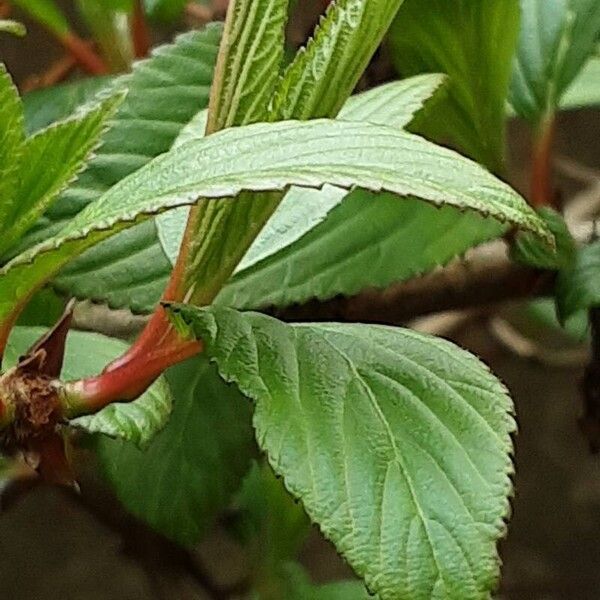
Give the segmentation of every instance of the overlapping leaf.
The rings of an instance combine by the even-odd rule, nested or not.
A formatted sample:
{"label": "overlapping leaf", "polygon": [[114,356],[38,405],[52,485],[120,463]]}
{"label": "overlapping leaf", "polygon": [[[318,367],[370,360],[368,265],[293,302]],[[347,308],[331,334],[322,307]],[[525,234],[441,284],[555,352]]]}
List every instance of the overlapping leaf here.
{"label": "overlapping leaf", "polygon": [[[499,236],[505,228],[499,222],[473,213],[462,213],[451,207],[436,208],[411,197],[399,202],[395,196],[388,194],[375,194],[357,189],[344,198],[341,204],[335,206],[325,221],[316,225],[312,230],[286,247],[257,261],[236,273],[217,296],[217,303],[244,309],[254,309],[272,305],[281,306],[304,302],[313,298],[324,300],[339,294],[352,295],[368,287],[381,287],[417,276],[437,266],[442,266],[471,247]],[[323,196],[327,189],[319,193],[315,192],[315,202]],[[302,198],[306,202],[306,191]]]}
{"label": "overlapping leaf", "polygon": [[[241,271],[289,246],[324,220],[329,212],[342,201],[346,194],[344,190],[327,186],[322,191],[293,188],[287,193],[265,226],[260,232],[235,270]],[[340,113],[339,118],[343,120],[378,123],[400,128],[408,124],[445,80],[442,76],[431,74],[384,85],[363,93],[351,96]],[[176,261],[189,212],[186,208],[165,213],[157,218],[157,228],[162,247],[172,263]],[[203,137],[207,115],[203,110],[183,129],[173,147]]]}
{"label": "overlapping leaf", "polygon": [[169,537],[183,544],[194,544],[238,488],[249,466],[253,449],[253,443],[249,403],[234,386],[228,386],[221,380],[205,358],[198,357],[170,369],[165,376],[173,391],[174,409],[166,426],[143,453],[130,443],[100,438],[96,447],[104,471],[124,505],[133,513]]}
{"label": "overlapping leaf", "polygon": [[496,546],[509,511],[511,434],[515,430],[511,403],[504,387],[476,358],[448,342],[411,331],[380,326],[323,324],[288,325],[263,315],[215,307],[203,309],[179,306],[171,308],[177,327],[202,339],[206,350],[226,381],[235,382],[242,392],[256,402],[254,421],[258,443],[267,452],[272,468],[283,476],[289,491],[302,500],[308,513],[373,591],[383,599],[456,598],[478,600],[488,596],[496,583],[499,567]]}
{"label": "overlapping leaf", "polygon": [[560,99],[560,109],[572,109],[583,108],[600,105],[600,56],[594,56],[586,63],[579,74]]}
{"label": "overlapping leaf", "polygon": [[[388,191],[403,196],[413,196],[437,205],[443,204],[488,215],[539,235],[552,245],[552,236],[543,222],[510,187],[495,178],[479,166],[453,152],[430,143],[416,136],[381,126],[329,120],[252,125],[228,130],[188,144],[158,158],[120,182],[74,217],[60,234],[24,252],[0,270],[0,320],[8,314],[63,265],[86,249],[142,218],[165,209],[194,203],[199,198],[233,197],[243,190],[262,191],[280,191],[291,185],[319,188],[327,183],[346,188],[360,187],[374,191]],[[225,153],[232,158],[227,161],[219,161]],[[220,226],[217,219],[211,226]]]}
{"label": "overlapping leaf", "polygon": [[562,216],[551,208],[543,207],[537,212],[545,221],[552,232],[556,242],[556,248],[552,249],[540,243],[539,240],[529,234],[518,234],[511,247],[511,259],[524,264],[543,269],[551,269],[556,270],[569,267],[573,263],[577,251],[575,242]]}
{"label": "overlapping leaf", "polygon": [[382,39],[403,0],[338,0],[330,4],[326,15],[315,30],[314,37],[297,55],[286,71],[275,97],[272,115],[273,120],[290,119],[303,119],[336,116],[348,98]]}
{"label": "overlapping leaf", "polygon": [[108,122],[123,99],[123,94],[115,94],[66,120],[56,123],[26,139],[16,151],[19,158],[19,165],[13,187],[0,204],[0,255],[4,254],[35,224],[38,219],[51,205],[62,190],[75,179],[77,173],[83,169],[93,152],[98,147]]}
{"label": "overlapping leaf", "polygon": [[557,0],[551,3],[544,0],[520,0],[522,14],[520,39],[511,86],[510,100],[517,113],[535,123],[553,113],[559,105],[562,96],[596,47],[600,34],[600,4],[595,0]]}
{"label": "overlapping leaf", "polygon": [[425,72],[440,72],[449,75],[448,97],[430,110],[426,121],[419,122],[419,130],[443,140],[451,140],[463,151],[495,172],[501,172],[503,167],[505,106],[511,72],[511,65],[518,34],[519,13],[518,0],[411,0],[403,4],[390,31],[392,59],[402,75],[410,75]]}
{"label": "overlapping leaf", "polygon": [[[169,149],[183,127],[201,108],[207,106],[214,65],[222,28],[214,23],[202,30],[182,35],[172,44],[154,50],[151,58],[135,65],[132,74],[119,80],[115,85],[128,88],[128,94],[100,150],[88,169],[45,215],[24,242],[23,247],[30,246],[56,233],[82,209],[121,179]],[[139,231],[119,235],[93,248],[66,269],[63,278],[57,282],[60,289],[78,297],[89,297],[106,301],[113,306],[128,306],[135,310],[151,310],[158,300],[171,266],[160,247],[152,224],[144,224]],[[84,89],[67,87],[55,92],[39,93],[26,98],[26,113],[29,118],[28,127],[34,129],[54,117],[43,108],[48,100],[52,106],[67,110],[80,97],[87,100],[89,88],[95,87],[97,80],[92,80]],[[141,257],[153,257],[142,269],[137,261]],[[157,273],[161,273],[160,279],[151,279]],[[61,102],[56,99],[55,93],[60,94]],[[92,282],[98,283],[92,293]],[[152,266],[151,273],[145,268]]]}
{"label": "overlapping leaf", "polygon": [[231,126],[252,123],[264,120],[278,80],[283,59],[285,26],[288,14],[288,0],[232,0],[229,5],[223,40],[216,68],[207,126],[209,132],[214,132]]}
{"label": "overlapping leaf", "polygon": [[[90,416],[80,417],[71,421],[72,425],[91,433],[102,433],[108,436],[123,439],[140,446],[146,446],[154,435],[163,428],[169,417],[172,401],[170,388],[162,376],[137,401],[126,403],[115,403]],[[76,379],[96,375],[112,360],[121,355],[127,348],[127,344],[121,341],[94,333],[72,331],[68,335],[62,376],[63,380]],[[15,327],[12,331],[4,356],[4,366],[13,366],[20,357],[46,330],[38,327]]]}

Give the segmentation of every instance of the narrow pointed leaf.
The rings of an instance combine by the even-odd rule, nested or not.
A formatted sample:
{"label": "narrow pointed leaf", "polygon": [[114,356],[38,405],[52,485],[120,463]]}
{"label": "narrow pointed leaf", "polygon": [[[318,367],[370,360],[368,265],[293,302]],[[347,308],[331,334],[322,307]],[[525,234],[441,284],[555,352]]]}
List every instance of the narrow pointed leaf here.
{"label": "narrow pointed leaf", "polygon": [[24,132],[23,111],[18,92],[3,63],[0,63],[0,215],[12,201],[16,184],[24,138]]}
{"label": "narrow pointed leaf", "polygon": [[476,357],[444,340],[401,329],[379,326],[327,324],[284,324],[268,316],[215,307],[203,309],[179,306],[172,308],[176,325],[203,340],[207,353],[225,380],[233,382],[256,403],[253,421],[259,445],[266,452],[273,469],[283,477],[289,491],[304,502],[305,510],[380,599],[454,598],[477,600],[488,597],[497,582],[499,567],[496,544],[505,531],[511,488],[511,435],[515,429],[512,404],[504,387]]}
{"label": "narrow pointed leaf", "polygon": [[[248,254],[235,274],[217,296],[216,303],[243,309],[256,309],[274,305],[281,307],[314,299],[327,300],[339,294],[353,295],[369,287],[382,287],[418,276],[463,254],[470,248],[501,235],[505,228],[499,221],[468,212],[462,213],[454,207],[434,207],[411,197],[400,202],[392,194],[378,194],[357,190],[344,197],[340,205],[335,197],[336,204],[323,222],[289,245],[265,256]],[[307,191],[302,190],[302,203],[297,202],[296,207],[311,206],[306,200]],[[327,188],[320,192],[314,192],[316,203],[326,194]]]}
{"label": "narrow pointed leaf", "polygon": [[[121,179],[141,167],[160,154],[168,151],[181,130],[200,109],[207,106],[214,65],[221,33],[221,25],[213,24],[201,30],[182,35],[172,44],[155,49],[150,59],[135,64],[131,75],[126,76],[114,85],[128,88],[128,94],[101,146],[88,168],[44,216],[23,242],[24,249],[55,234],[89,203],[95,200]],[[78,297],[104,301],[115,307],[129,307],[137,311],[151,311],[157,302],[171,269],[171,264],[160,247],[153,224],[146,223],[132,230],[115,236],[90,250],[65,271],[57,286],[61,290]],[[34,107],[29,112],[31,128],[49,119],[47,115],[42,119],[37,108],[47,100],[55,106],[62,105],[45,95],[41,97],[36,94],[30,97]],[[62,88],[69,98],[82,92],[78,89]],[[139,260],[143,260],[144,268],[140,268]],[[87,99],[87,92],[81,98]]]}
{"label": "narrow pointed leaf", "polygon": [[[141,446],[147,445],[154,435],[163,428],[169,417],[172,401],[170,388],[162,376],[136,401],[128,403],[115,403],[90,416],[80,417],[71,421],[71,425],[91,433],[101,433],[111,437],[119,438]],[[96,375],[112,360],[123,354],[127,347],[124,342],[95,333],[72,331],[68,334],[62,374],[62,380],[76,379]],[[13,329],[5,351],[3,364],[8,367],[16,364],[18,358],[47,330],[37,327],[18,327]]]}
{"label": "narrow pointed leaf", "polygon": [[[4,319],[62,266],[75,256],[103,239],[149,215],[165,209],[194,203],[199,198],[233,197],[242,191],[280,191],[291,185],[317,188],[328,183],[349,189],[356,186],[376,191],[388,191],[403,196],[414,196],[437,205],[447,205],[484,214],[537,234],[552,245],[553,239],[544,223],[517,193],[476,164],[447,149],[436,146],[416,136],[387,127],[330,120],[252,125],[230,129],[186,145],[160,157],[113,187],[97,201],[79,213],[58,235],[21,254],[0,270],[0,320]],[[219,160],[225,152],[233,158],[227,161]]]}
{"label": "narrow pointed leaf", "polygon": [[273,119],[303,119],[335,116],[350,95],[376,49],[380,43],[403,0],[337,0],[330,4],[326,15],[319,24],[312,39],[299,52],[285,73],[274,100]]}
{"label": "narrow pointed leaf", "polygon": [[56,123],[26,139],[23,145],[20,160],[21,165],[17,175],[18,181],[10,203],[3,203],[0,209],[0,256],[9,250],[52,204],[60,192],[73,182],[79,172],[83,170],[95,149],[99,146],[102,135],[106,130],[108,121],[112,118],[123,98],[123,94],[115,94],[64,121]]}
{"label": "narrow pointed leaf", "polygon": [[230,0],[228,13],[221,46],[216,67],[207,126],[211,133],[228,127],[256,122],[264,120],[278,80],[284,54],[284,37],[288,11],[288,0]]}
{"label": "narrow pointed leaf", "polygon": [[362,93],[351,96],[343,107],[338,116],[340,120],[362,121],[402,128],[408,126],[415,116],[442,85],[447,82],[447,78],[441,74],[424,74],[385,84]]}
{"label": "narrow pointed leaf", "polygon": [[420,122],[417,130],[444,141],[449,139],[465,153],[495,172],[501,172],[503,167],[505,106],[518,32],[519,14],[518,0],[411,0],[403,4],[390,31],[390,42],[393,62],[403,76],[427,72],[440,72],[448,75],[447,97],[428,112],[426,121]]}
{"label": "narrow pointed leaf", "polygon": [[[330,211],[344,199],[347,191],[326,185],[323,190],[312,190],[293,187],[285,196],[236,268],[237,273],[289,246],[311,230],[325,219]],[[367,122],[401,128],[408,124],[441,85],[444,80],[443,76],[432,74],[390,83],[350,97],[338,116],[340,120]],[[156,220],[162,246],[173,265],[177,258],[189,210],[177,209],[158,216]],[[199,113],[181,133],[174,147],[204,136],[202,123],[207,114]]]}
{"label": "narrow pointed leaf", "polygon": [[[335,117],[353,90],[373,54],[379,45],[396,11],[402,0],[339,0],[330,4],[326,14],[315,31],[314,38],[300,51],[279,81],[272,101],[264,115],[264,120],[279,121],[290,118],[303,120],[322,116]],[[201,305],[212,302],[282,199],[282,193],[241,194],[234,205],[227,199],[213,203],[200,202],[193,212],[192,220],[188,228],[190,239],[203,240],[187,250],[182,286],[186,289],[193,289],[192,302]],[[244,118],[242,113],[235,118]]]}
{"label": "narrow pointed leaf", "polygon": [[96,448],[104,472],[123,504],[134,514],[170,538],[187,545],[195,544],[238,487],[249,466],[254,447],[253,443],[249,403],[234,386],[225,385],[205,358],[198,357],[170,369],[165,375],[173,392],[174,404],[173,412],[166,426],[143,452],[130,443],[103,438],[99,439]]}
{"label": "narrow pointed leaf", "polygon": [[510,101],[518,115],[536,123],[556,110],[564,93],[575,78],[596,47],[600,36],[600,4],[595,0],[557,0],[551,3],[544,0],[520,0],[521,10],[521,31],[511,87]]}

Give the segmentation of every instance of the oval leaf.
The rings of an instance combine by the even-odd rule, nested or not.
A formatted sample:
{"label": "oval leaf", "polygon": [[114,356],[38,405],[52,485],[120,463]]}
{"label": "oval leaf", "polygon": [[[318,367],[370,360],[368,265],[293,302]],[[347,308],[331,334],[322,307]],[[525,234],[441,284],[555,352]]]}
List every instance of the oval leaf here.
{"label": "oval leaf", "polygon": [[203,309],[180,306],[170,307],[177,326],[203,340],[206,351],[226,381],[235,382],[243,393],[256,402],[254,421],[258,443],[265,450],[275,471],[282,475],[290,492],[302,500],[308,513],[374,592],[383,599],[456,598],[477,600],[487,597],[497,581],[499,566],[495,542],[504,534],[511,489],[511,435],[515,429],[512,404],[503,385],[474,356],[446,341],[407,330],[382,326],[325,324],[284,324],[268,316],[215,307]]}

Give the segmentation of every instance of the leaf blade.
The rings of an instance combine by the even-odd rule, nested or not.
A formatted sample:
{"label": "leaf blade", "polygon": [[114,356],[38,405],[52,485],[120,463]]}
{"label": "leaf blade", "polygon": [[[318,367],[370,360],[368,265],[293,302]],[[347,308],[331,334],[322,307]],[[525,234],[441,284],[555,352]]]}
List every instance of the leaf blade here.
{"label": "leaf blade", "polygon": [[121,500],[130,511],[172,539],[186,545],[194,544],[237,489],[250,463],[253,447],[249,402],[232,386],[228,386],[220,380],[206,359],[198,357],[169,369],[166,376],[175,400],[172,414],[166,426],[143,452],[128,443],[100,438],[95,448],[105,475]]}
{"label": "leaf blade", "polygon": [[480,599],[491,592],[498,575],[497,541],[505,529],[504,520],[509,512],[512,435],[515,429],[511,402],[503,385],[475,357],[445,341],[405,330],[379,326],[324,324],[286,325],[267,316],[215,307],[201,309],[176,305],[170,309],[178,326],[201,339],[224,380],[236,382],[242,392],[256,402],[254,421],[259,445],[267,452],[273,469],[284,476],[287,488],[303,501],[307,511],[374,592],[383,599],[445,597]]}
{"label": "leaf blade", "polygon": [[72,117],[47,128],[26,139],[22,146],[20,159],[21,165],[18,174],[18,182],[11,203],[3,203],[0,212],[0,255],[7,252],[52,204],[60,192],[76,179],[78,173],[82,171],[100,142],[102,136],[106,129],[107,121],[112,118],[123,98],[123,94],[114,94]]}
{"label": "leaf blade", "polygon": [[504,121],[505,105],[511,73],[511,63],[517,41],[519,17],[518,0],[461,0],[449,3],[444,0],[412,0],[403,4],[390,30],[390,41],[393,53],[392,59],[400,74],[409,75],[425,72],[441,72],[448,75],[447,97],[431,108],[427,120],[418,124],[417,130],[437,139],[450,140],[470,157],[485,165],[495,173],[502,172],[504,164]]}
{"label": "leaf blade", "polygon": [[18,92],[4,64],[0,62],[0,211],[12,201],[17,178],[24,139],[24,120],[22,107]]}
{"label": "leaf blade", "polygon": [[558,314],[563,323],[578,311],[600,306],[600,242],[596,241],[579,249],[574,264],[570,267],[559,272],[556,289],[556,302]]}
{"label": "leaf blade", "polygon": [[[194,203],[199,198],[217,198],[234,196],[242,191],[279,191],[290,185],[319,187],[326,183],[348,188],[357,186],[376,191],[390,191],[401,196],[415,196],[435,204],[445,204],[486,214],[537,234],[552,244],[552,236],[543,222],[510,187],[496,179],[482,168],[451,151],[434,145],[416,136],[381,126],[338,121],[316,120],[308,122],[288,122],[253,125],[230,129],[186,145],[156,159],[118,184],[72,219],[59,235],[21,254],[0,270],[0,319],[74,256],[139,219],[165,209]],[[235,160],[218,162],[226,148],[229,153],[235,148]]]}
{"label": "leaf blade", "polygon": [[581,69],[587,59],[595,49],[600,31],[600,7],[595,0],[563,0],[551,4],[534,0],[520,0],[522,15],[522,26],[511,86],[510,100],[517,113],[524,118],[537,123],[555,112],[565,91]]}

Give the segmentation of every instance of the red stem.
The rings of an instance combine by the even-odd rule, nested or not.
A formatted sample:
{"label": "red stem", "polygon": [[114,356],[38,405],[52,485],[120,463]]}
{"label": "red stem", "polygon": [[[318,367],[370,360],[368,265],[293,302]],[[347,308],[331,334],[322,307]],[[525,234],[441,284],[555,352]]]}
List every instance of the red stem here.
{"label": "red stem", "polygon": [[145,16],[142,0],[135,0],[133,16],[131,23],[131,32],[135,56],[137,58],[143,58],[148,56],[151,46],[151,37],[149,28]]}
{"label": "red stem", "polygon": [[555,124],[554,117],[552,116],[542,122],[534,142],[530,190],[530,199],[532,206],[537,207],[546,206],[550,206],[555,203],[554,192],[552,181],[552,154],[555,130]]}
{"label": "red stem", "polygon": [[102,75],[110,72],[106,64],[92,49],[90,45],[75,34],[70,32],[60,38],[61,42],[77,61],[82,68],[92,75]]}
{"label": "red stem", "polygon": [[179,337],[172,346],[168,347],[163,346],[148,354],[141,354],[126,355],[119,365],[111,364],[103,373],[98,376],[72,382],[65,384],[64,393],[66,400],[66,416],[70,418],[83,414],[92,413],[115,401],[129,401],[138,398],[168,367],[194,356],[202,350],[202,344],[195,340],[183,340]]}

